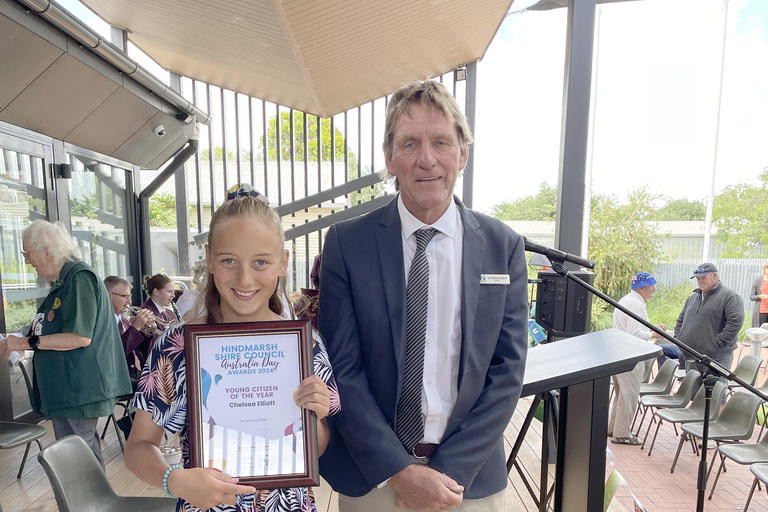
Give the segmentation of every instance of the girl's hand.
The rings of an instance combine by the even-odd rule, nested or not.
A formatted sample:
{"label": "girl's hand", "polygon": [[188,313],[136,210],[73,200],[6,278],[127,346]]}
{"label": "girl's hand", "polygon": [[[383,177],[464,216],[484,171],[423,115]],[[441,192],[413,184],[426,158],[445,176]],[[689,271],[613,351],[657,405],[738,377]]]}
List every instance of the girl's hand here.
{"label": "girl's hand", "polygon": [[174,469],[168,476],[168,490],[175,496],[180,497],[199,509],[204,510],[221,505],[235,505],[237,495],[254,493],[256,488],[238,484],[238,479],[227,475],[215,469],[207,468]]}
{"label": "girl's hand", "polygon": [[324,381],[318,375],[312,375],[302,381],[299,387],[293,394],[294,400],[297,406],[305,408],[314,412],[317,416],[318,421],[324,419],[328,414],[330,406],[330,392]]}

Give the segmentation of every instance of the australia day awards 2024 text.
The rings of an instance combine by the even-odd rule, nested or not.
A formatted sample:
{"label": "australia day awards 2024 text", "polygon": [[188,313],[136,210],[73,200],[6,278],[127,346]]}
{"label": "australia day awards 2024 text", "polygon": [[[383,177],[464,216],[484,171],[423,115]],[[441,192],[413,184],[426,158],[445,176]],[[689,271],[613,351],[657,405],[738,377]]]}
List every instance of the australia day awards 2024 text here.
{"label": "australia day awards 2024 text", "polygon": [[216,468],[236,477],[257,477],[299,474],[305,473],[302,410],[294,404],[293,395],[302,379],[302,365],[301,336],[296,332],[253,332],[244,332],[197,335],[197,364],[194,372],[197,404],[196,424],[201,452],[198,457],[201,466]]}

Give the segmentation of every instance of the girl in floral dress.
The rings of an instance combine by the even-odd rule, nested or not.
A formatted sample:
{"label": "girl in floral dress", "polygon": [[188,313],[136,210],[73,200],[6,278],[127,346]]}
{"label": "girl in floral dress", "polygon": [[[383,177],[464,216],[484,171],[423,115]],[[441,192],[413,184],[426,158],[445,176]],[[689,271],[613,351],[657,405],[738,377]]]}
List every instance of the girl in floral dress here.
{"label": "girl in floral dress", "polygon": [[[180,324],[166,330],[153,347],[141,376],[133,402],[138,410],[125,452],[126,464],[139,478],[153,486],[160,487],[178,499],[176,511],[194,512],[205,510],[219,512],[312,512],[316,510],[311,490],[304,487],[262,490],[239,484],[237,480],[213,468],[189,468],[189,448],[184,343],[184,325]],[[204,293],[206,313],[190,324],[271,321],[282,319],[284,280],[288,259],[279,217],[268,205],[265,198],[245,184],[231,188],[225,203],[217,209],[211,221],[206,252],[208,276]],[[340,410],[336,388],[326,350],[319,334],[313,331],[313,358],[315,374],[303,380],[293,396],[297,405],[315,412],[318,420],[318,452],[323,454],[330,436],[325,417]],[[164,431],[181,434],[183,470],[171,468],[162,456],[159,447]]]}

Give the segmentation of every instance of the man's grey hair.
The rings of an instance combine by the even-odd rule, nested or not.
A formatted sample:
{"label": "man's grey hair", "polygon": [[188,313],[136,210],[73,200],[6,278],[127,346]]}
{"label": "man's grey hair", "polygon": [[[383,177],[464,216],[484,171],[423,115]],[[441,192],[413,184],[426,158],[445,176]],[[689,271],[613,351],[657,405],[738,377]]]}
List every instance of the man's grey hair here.
{"label": "man's grey hair", "polygon": [[81,251],[76,241],[67,230],[63,223],[59,222],[53,223],[40,219],[32,222],[22,233],[22,241],[27,245],[29,249],[35,249],[45,251],[53,257],[53,263],[58,266],[63,264],[66,261],[72,261],[81,259]]}
{"label": "man's grey hair", "polygon": [[131,284],[128,280],[118,276],[111,275],[104,278],[104,283],[106,288],[111,291],[114,287],[127,285],[129,288],[133,288]]}
{"label": "man's grey hair", "polygon": [[410,83],[402,87],[393,93],[387,105],[383,149],[387,154],[391,154],[393,149],[395,125],[400,117],[407,114],[411,105],[418,104],[439,109],[454,125],[460,146],[466,146],[473,142],[472,134],[466,119],[453,96],[438,82],[431,80],[425,80]]}

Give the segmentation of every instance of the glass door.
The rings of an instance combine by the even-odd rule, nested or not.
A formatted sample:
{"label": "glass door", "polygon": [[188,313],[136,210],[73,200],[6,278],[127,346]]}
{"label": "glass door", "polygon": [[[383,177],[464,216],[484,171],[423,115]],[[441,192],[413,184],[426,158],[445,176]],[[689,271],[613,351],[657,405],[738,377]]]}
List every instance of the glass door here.
{"label": "glass door", "polygon": [[[47,295],[49,284],[37,276],[33,268],[25,263],[22,253],[22,231],[35,219],[48,219],[47,198],[52,197],[47,193],[46,184],[51,182],[46,170],[51,161],[52,146],[0,133],[0,277],[2,284],[2,307],[0,311],[0,327],[3,333],[18,333],[25,335],[38,307],[38,301]],[[26,385],[18,364],[19,359],[31,357],[31,351],[11,353],[0,372],[0,403],[5,412],[0,414],[5,419],[14,419],[30,414],[31,408]]]}
{"label": "glass door", "polygon": [[128,220],[126,197],[126,184],[130,175],[129,171],[119,166],[79,154],[69,153],[69,161],[72,167],[72,176],[69,186],[69,209],[72,234],[80,245],[83,260],[90,265],[102,279],[109,275],[116,275],[134,281],[130,270]]}

